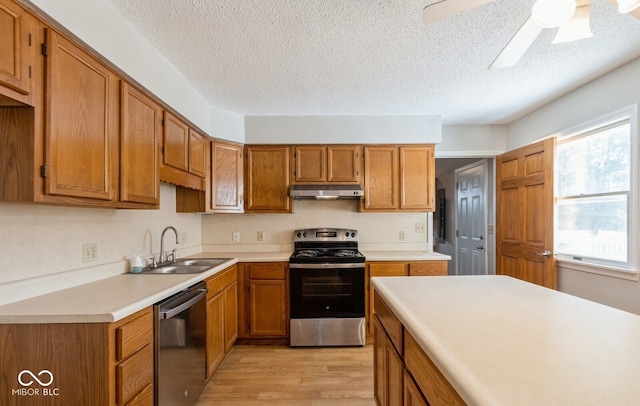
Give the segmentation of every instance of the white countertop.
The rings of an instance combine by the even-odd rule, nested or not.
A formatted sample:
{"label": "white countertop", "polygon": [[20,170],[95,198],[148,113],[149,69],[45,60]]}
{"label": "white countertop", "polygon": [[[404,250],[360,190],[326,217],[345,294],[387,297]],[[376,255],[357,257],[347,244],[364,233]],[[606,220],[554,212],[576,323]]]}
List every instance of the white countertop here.
{"label": "white countertop", "polygon": [[[156,275],[150,274],[138,275],[125,273],[88,283],[0,306],[0,323],[75,323],[114,322],[136,312],[215,274],[237,262],[288,262],[291,251],[268,251],[264,252],[206,252],[189,256],[189,258],[231,258],[226,263],[199,274],[168,274]],[[450,259],[450,257],[435,253],[420,253],[416,251],[372,251],[365,254],[367,260],[419,260]]]}
{"label": "white countertop", "polygon": [[637,405],[640,399],[640,316],[504,276],[445,276],[441,277],[395,277],[373,278],[372,283],[391,309],[468,405]]}
{"label": "white countertop", "polygon": [[450,256],[435,252],[431,252],[414,250],[404,251],[406,250],[389,250],[383,251],[375,250],[377,251],[360,250],[365,257],[366,261],[432,261],[436,260],[440,261],[445,260],[451,260]]}

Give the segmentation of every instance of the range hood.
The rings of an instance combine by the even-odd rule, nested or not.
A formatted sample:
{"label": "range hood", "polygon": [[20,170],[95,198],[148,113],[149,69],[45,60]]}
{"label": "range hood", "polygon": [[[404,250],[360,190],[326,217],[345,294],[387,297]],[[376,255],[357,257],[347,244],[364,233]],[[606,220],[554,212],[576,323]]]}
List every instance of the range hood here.
{"label": "range hood", "polygon": [[363,191],[360,185],[355,184],[351,185],[342,185],[320,184],[315,185],[295,185],[290,188],[290,196],[296,199],[334,200],[339,199],[358,199],[364,195]]}

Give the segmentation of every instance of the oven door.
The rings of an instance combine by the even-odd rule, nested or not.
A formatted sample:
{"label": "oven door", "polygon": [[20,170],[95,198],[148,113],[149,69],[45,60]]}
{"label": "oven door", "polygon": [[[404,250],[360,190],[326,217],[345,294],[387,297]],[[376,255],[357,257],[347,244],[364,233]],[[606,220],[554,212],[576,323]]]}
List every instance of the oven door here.
{"label": "oven door", "polygon": [[[339,265],[333,264],[290,264],[290,314],[292,319],[319,318],[349,318],[364,317],[365,312],[364,285],[364,264],[343,264]],[[345,268],[339,267],[342,265],[349,265]]]}

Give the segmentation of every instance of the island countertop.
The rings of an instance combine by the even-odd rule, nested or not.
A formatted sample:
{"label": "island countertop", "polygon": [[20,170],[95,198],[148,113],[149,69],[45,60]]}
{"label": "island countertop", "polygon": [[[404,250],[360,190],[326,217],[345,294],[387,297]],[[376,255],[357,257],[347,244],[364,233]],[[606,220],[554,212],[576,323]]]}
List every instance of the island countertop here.
{"label": "island countertop", "polygon": [[505,276],[475,276],[435,277],[388,277],[371,279],[374,287],[390,308],[468,405],[636,405],[640,398],[640,316]]}

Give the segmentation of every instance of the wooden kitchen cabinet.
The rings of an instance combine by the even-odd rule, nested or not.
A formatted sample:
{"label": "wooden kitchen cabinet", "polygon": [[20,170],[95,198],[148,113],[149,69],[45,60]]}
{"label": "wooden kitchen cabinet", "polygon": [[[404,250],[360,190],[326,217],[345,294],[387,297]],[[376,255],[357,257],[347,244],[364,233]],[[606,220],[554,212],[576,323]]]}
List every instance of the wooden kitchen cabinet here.
{"label": "wooden kitchen cabinet", "polygon": [[154,208],[159,208],[159,151],[162,132],[161,128],[162,110],[160,106],[141,92],[122,80],[121,89],[121,143],[120,200],[123,202],[147,204]]}
{"label": "wooden kitchen cabinet", "polygon": [[361,146],[357,145],[331,145],[327,146],[315,145],[306,145],[302,146],[293,146],[293,152],[294,170],[292,178],[294,183],[311,183],[315,184],[320,183],[359,183],[362,171]]}
{"label": "wooden kitchen cabinet", "polygon": [[235,342],[238,336],[238,315],[237,310],[238,306],[237,279],[238,275],[237,266],[234,265],[210,277],[206,281],[208,291],[206,305],[207,318],[206,323],[206,378],[210,377],[220,364]]}
{"label": "wooden kitchen cabinet", "polygon": [[365,195],[360,206],[361,211],[435,211],[435,168],[434,145],[430,145],[382,146],[364,146],[364,191]]}
{"label": "wooden kitchen cabinet", "polygon": [[380,406],[399,406],[403,405],[404,393],[404,364],[402,355],[394,345],[382,324],[380,319],[376,316],[374,320],[374,374],[375,378],[374,383],[374,392]]}
{"label": "wooden kitchen cabinet", "polygon": [[160,177],[163,181],[184,187],[203,191],[206,189],[205,182],[208,161],[209,147],[209,141],[191,128],[181,119],[166,109],[164,112],[163,129],[162,161],[160,167]]}
{"label": "wooden kitchen cabinet", "polygon": [[260,145],[245,146],[245,212],[292,213],[292,200],[289,195],[290,177],[290,168],[291,146]]}
{"label": "wooden kitchen cabinet", "polygon": [[[154,405],[153,313],[150,306],[115,323],[1,324],[0,326],[0,345],[3,355],[3,372],[0,376],[0,388],[7,388],[0,393],[0,404],[13,405],[32,404],[40,398],[48,404],[65,405]],[[53,383],[46,387],[49,397],[12,396],[10,388],[17,389],[16,376],[26,368],[31,368],[35,373],[47,369],[53,376]],[[45,387],[39,387],[41,395]]]}
{"label": "wooden kitchen cabinet", "polygon": [[278,339],[282,341],[289,337],[288,278],[288,262],[266,262],[264,263],[245,263],[241,266],[242,270],[241,283],[242,298],[239,304],[240,326],[239,337],[255,342],[256,339]]}
{"label": "wooden kitchen cabinet", "polygon": [[106,202],[116,202],[118,197],[119,139],[119,122],[118,118],[119,106],[119,78],[110,70],[82,49],[52,30],[47,30],[47,45],[45,91],[45,135],[46,161],[41,171],[45,179],[45,193],[49,195],[91,199]]}
{"label": "wooden kitchen cabinet", "polygon": [[224,142],[214,141],[211,147],[211,208],[213,212],[243,212],[244,200],[244,161],[243,154],[244,150],[242,145],[238,144]]}
{"label": "wooden kitchen cabinet", "polygon": [[35,18],[11,0],[0,0],[0,51],[0,97],[0,105],[8,102],[2,97],[5,96],[26,103],[32,102],[30,97],[32,82],[36,80],[32,78],[32,72],[34,68],[36,47],[33,31],[35,27]]}

